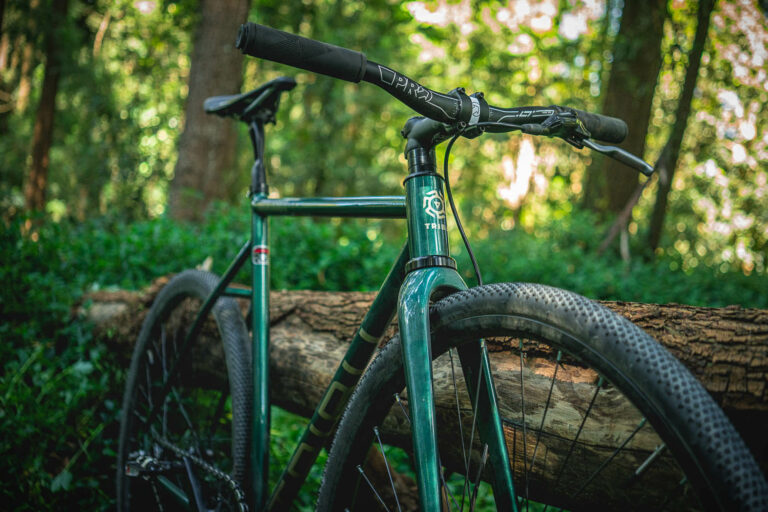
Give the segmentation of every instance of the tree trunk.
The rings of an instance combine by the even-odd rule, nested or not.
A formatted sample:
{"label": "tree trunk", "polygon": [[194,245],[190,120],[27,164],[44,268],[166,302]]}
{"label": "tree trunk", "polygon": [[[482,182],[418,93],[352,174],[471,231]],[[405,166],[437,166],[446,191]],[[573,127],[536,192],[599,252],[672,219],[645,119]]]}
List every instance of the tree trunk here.
{"label": "tree trunk", "polygon": [[[21,50],[15,50],[18,52],[20,61],[15,105],[14,110],[19,113],[25,112],[29,104],[32,87],[33,74],[37,63],[36,61],[35,40],[34,34],[39,33],[39,20],[43,15],[40,9],[40,0],[31,0],[26,8],[27,12],[27,24],[25,33],[18,35],[15,39],[15,46]],[[58,19],[54,16],[49,19]]]}
{"label": "tree trunk", "polygon": [[[0,37],[4,35],[3,24],[5,9],[5,0],[0,0]],[[2,66],[0,66],[0,69],[2,69]]]}
{"label": "tree trunk", "polygon": [[28,105],[32,87],[32,76],[34,65],[34,47],[30,44],[20,37],[19,40],[23,46],[21,52],[21,64],[19,74],[19,80],[15,110],[21,114],[26,110]]}
{"label": "tree trunk", "polygon": [[708,31],[712,11],[714,7],[715,0],[700,0],[697,17],[697,27],[693,45],[688,55],[688,65],[672,131],[655,167],[659,178],[659,183],[648,236],[648,246],[651,251],[655,251],[659,244],[666,212],[668,196],[671,186],[687,122],[690,112],[691,103],[699,71]]}
{"label": "tree trunk", "polygon": [[[624,5],[619,31],[613,49],[613,63],[604,96],[602,114],[624,119],[629,127],[629,134],[621,147],[642,158],[645,148],[645,139],[649,125],[653,96],[661,64],[660,50],[666,13],[666,0],[627,0]],[[611,159],[595,155],[593,163],[588,169],[585,186],[584,205],[596,211],[620,212],[632,195],[638,183],[637,172]]]}
{"label": "tree trunk", "polygon": [[5,118],[4,114],[10,110],[10,104],[11,97],[10,92],[6,90],[5,75],[10,47],[10,38],[6,30],[3,29],[3,24],[5,9],[5,0],[0,0],[0,135],[4,134],[6,130],[3,129]]}
{"label": "tree trunk", "polygon": [[[617,302],[602,302],[605,306],[628,318],[655,338],[679,359],[699,380],[727,413],[764,468],[768,459],[768,443],[763,430],[768,421],[768,311],[738,307],[710,308],[671,304],[663,305]],[[270,303],[271,332],[270,375],[272,389],[281,390],[272,397],[277,405],[308,418],[312,414],[367,309],[374,297],[373,293],[290,291],[272,293]],[[96,338],[102,340],[127,363],[143,318],[157,292],[168,280],[162,277],[142,292],[97,292],[88,297],[93,303],[87,314],[96,326]],[[631,430],[635,424],[627,403],[613,406],[599,421],[590,419],[592,436],[598,436],[605,428],[613,432]],[[526,383],[526,400],[546,399],[550,380],[545,379],[538,383]],[[500,403],[515,404],[505,390],[514,388],[515,382],[503,382],[498,385]],[[505,352],[492,353],[493,364],[510,366],[520,362],[505,361]],[[452,396],[437,395],[438,408],[455,407]],[[574,378],[569,382],[568,372],[562,370],[558,374],[566,390],[574,387]],[[385,425],[394,439],[403,439],[395,421]],[[553,395],[553,403],[564,402],[569,398],[561,393]],[[565,416],[561,424],[566,428],[579,420]],[[436,375],[448,378],[446,372],[436,369]],[[562,447],[548,446],[553,455]],[[569,408],[564,407],[560,409],[567,416]],[[395,331],[393,325],[385,339]]]}
{"label": "tree trunk", "polygon": [[236,133],[233,121],[205,114],[203,107],[204,100],[211,96],[238,93],[242,83],[242,54],[233,47],[239,25],[246,21],[250,0],[201,0],[201,17],[193,46],[188,86],[189,90],[185,111],[185,126],[179,142],[178,159],[170,189],[169,206],[171,215],[176,219],[187,220],[197,220],[212,200],[232,198],[236,191],[234,185],[241,170],[234,169]]}
{"label": "tree trunk", "polygon": [[[25,188],[25,203],[28,210],[44,210],[45,204],[49,165],[49,155],[53,137],[53,133],[56,97],[62,66],[61,44],[56,37],[56,25],[54,25],[48,35],[46,46],[46,60],[42,90],[33,133],[32,163]],[[66,17],[68,0],[54,0],[52,7],[52,19],[57,23],[63,23]],[[25,48],[25,63],[27,50]],[[24,71],[22,68],[22,80]]]}

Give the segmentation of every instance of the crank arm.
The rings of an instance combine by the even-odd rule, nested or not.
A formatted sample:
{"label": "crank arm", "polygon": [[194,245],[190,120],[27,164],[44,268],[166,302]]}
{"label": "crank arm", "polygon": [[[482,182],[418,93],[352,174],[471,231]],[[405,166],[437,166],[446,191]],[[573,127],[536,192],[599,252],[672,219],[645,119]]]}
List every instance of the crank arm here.
{"label": "crank arm", "polygon": [[606,155],[632,168],[649,177],[653,174],[654,168],[640,158],[616,146],[609,146],[600,144],[588,139],[584,139],[579,142],[589,148],[598,152]]}

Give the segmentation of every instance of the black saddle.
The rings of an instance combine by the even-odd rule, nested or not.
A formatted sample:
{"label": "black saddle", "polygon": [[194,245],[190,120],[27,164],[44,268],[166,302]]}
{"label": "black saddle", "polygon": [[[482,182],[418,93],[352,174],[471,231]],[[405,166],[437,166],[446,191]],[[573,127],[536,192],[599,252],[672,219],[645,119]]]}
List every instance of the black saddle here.
{"label": "black saddle", "polygon": [[241,94],[210,97],[204,101],[204,108],[205,112],[223,117],[233,117],[249,124],[254,121],[260,121],[264,123],[275,121],[274,117],[278,108],[281,93],[292,89],[297,85],[292,77],[281,77],[264,84],[251,91]]}

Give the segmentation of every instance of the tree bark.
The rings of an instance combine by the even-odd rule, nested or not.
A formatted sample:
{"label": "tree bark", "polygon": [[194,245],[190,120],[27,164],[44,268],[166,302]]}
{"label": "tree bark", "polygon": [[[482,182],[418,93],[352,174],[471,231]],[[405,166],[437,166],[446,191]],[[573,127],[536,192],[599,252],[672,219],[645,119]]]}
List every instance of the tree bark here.
{"label": "tree bark", "polygon": [[[768,310],[748,309],[740,307],[711,308],[671,304],[664,305],[618,302],[602,302],[606,306],[637,324],[673,353],[699,380],[729,416],[764,468],[768,459],[768,443],[763,428],[768,422]],[[273,292],[270,300],[271,338],[270,367],[272,388],[281,390],[272,397],[276,405],[306,417],[312,414],[367,309],[374,297],[373,293],[293,291]],[[101,339],[127,363],[144,315],[167,278],[160,278],[143,292],[97,292],[88,297],[92,303],[87,316],[94,322],[97,339]],[[627,403],[610,407],[600,421],[595,420],[590,435],[599,436],[602,428],[613,433],[630,430],[636,425]],[[578,382],[585,379],[580,369],[558,372],[564,390],[553,396],[553,403],[567,401],[566,391],[577,392]],[[544,402],[548,393],[549,379],[537,383],[526,384],[526,401],[533,404],[537,395]],[[498,385],[500,402],[514,404],[514,400],[507,400],[506,390],[514,390],[515,382],[502,382]],[[505,354],[491,345],[494,364],[511,366],[516,362],[504,360]],[[568,408],[562,406],[556,414],[562,414],[562,426],[578,424],[578,418],[570,418]],[[453,407],[452,396],[439,395],[438,406],[442,408]],[[388,426],[391,437],[402,436],[396,421]],[[445,371],[436,370],[437,377],[448,379]],[[385,339],[394,333],[394,324]],[[560,448],[550,445],[553,454]],[[527,364],[535,364],[532,357]]]}
{"label": "tree bark", "polygon": [[[630,128],[628,136],[621,147],[642,158],[645,148],[645,139],[649,125],[653,96],[661,64],[660,50],[666,13],[666,0],[652,0],[647,2],[638,0],[627,0],[624,5],[619,31],[613,49],[613,63],[604,96],[602,114],[624,119]],[[593,163],[588,169],[585,186],[584,206],[597,211],[620,212],[632,195],[638,183],[638,173],[611,159],[595,155]]]}
{"label": "tree bark", "polygon": [[[0,0],[0,37],[4,36],[3,24],[5,9],[5,0]],[[2,66],[0,66],[0,69],[2,69]]]}
{"label": "tree bark", "polygon": [[188,85],[189,89],[185,111],[185,126],[179,142],[178,159],[170,189],[169,206],[171,215],[176,219],[187,220],[197,220],[212,200],[232,198],[235,191],[233,186],[240,171],[234,168],[236,134],[234,121],[204,114],[203,101],[210,96],[238,93],[241,89],[243,56],[233,47],[239,25],[246,21],[250,0],[201,0],[201,16],[193,47]]}
{"label": "tree bark", "polygon": [[699,3],[697,27],[693,45],[688,55],[688,65],[672,131],[668,140],[664,147],[657,163],[656,168],[659,178],[659,183],[648,235],[648,247],[654,252],[659,245],[667,206],[667,201],[679,155],[680,149],[690,112],[691,104],[708,32],[711,15],[715,2],[714,0],[703,0]]}
{"label": "tree bark", "polygon": [[[46,60],[42,90],[33,133],[32,163],[25,187],[25,203],[28,210],[43,210],[45,206],[48,177],[50,148],[52,143],[55,111],[56,96],[62,68],[62,52],[60,43],[56,37],[56,26],[65,20],[69,0],[53,0],[52,11],[54,24],[48,35],[46,46]],[[25,48],[25,63],[27,57]],[[24,71],[22,68],[22,80]]]}
{"label": "tree bark", "polygon": [[6,132],[3,127],[5,120],[4,114],[10,110],[10,101],[11,97],[10,92],[6,90],[5,73],[7,67],[8,57],[10,46],[10,39],[6,29],[4,31],[3,24],[5,9],[5,0],[0,0],[0,135]]}
{"label": "tree bark", "polygon": [[[13,108],[16,112],[21,113],[25,112],[28,106],[32,89],[33,72],[37,64],[36,45],[36,40],[35,36],[39,31],[39,19],[45,16],[41,11],[39,0],[31,0],[25,10],[27,18],[26,29],[22,34],[17,34],[15,41],[17,59],[20,60],[15,104]],[[21,7],[17,5],[16,8]]]}

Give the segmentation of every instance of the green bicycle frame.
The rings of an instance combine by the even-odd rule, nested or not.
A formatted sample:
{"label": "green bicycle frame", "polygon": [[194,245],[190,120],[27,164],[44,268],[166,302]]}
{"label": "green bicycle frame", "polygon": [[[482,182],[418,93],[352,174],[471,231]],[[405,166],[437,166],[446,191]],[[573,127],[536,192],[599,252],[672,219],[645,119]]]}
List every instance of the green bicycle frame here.
{"label": "green bicycle frame", "polygon": [[[466,288],[449,253],[442,178],[436,173],[434,150],[416,147],[407,153],[410,173],[405,182],[406,197],[380,197],[281,199],[268,198],[263,190],[251,195],[252,222],[251,239],[243,247],[200,312],[187,338],[194,336],[202,319],[221,295],[251,298],[253,374],[253,408],[248,501],[254,510],[282,510],[295,498],[318,454],[327,443],[364,369],[372,357],[394,316],[398,315],[413,435],[413,442],[420,501],[423,510],[439,510],[441,506],[440,478],[432,381],[429,309],[430,301]],[[285,215],[369,218],[407,218],[408,240],[386,278],[334,375],[271,495],[267,487],[269,462],[270,417],[269,360],[269,254],[268,217]],[[458,354],[470,389],[482,388],[483,393],[470,393],[471,400],[480,397],[476,405],[480,437],[491,453],[491,476],[499,492],[494,493],[498,510],[517,510],[508,457],[484,342],[462,346]],[[248,291],[226,287],[237,272],[250,258],[252,272],[252,289]]]}
{"label": "green bicycle frame", "polygon": [[[254,398],[264,400],[254,407],[253,430],[252,438],[259,447],[253,447],[251,451],[253,502],[258,510],[262,509],[266,500],[270,419],[269,415],[268,366],[269,324],[268,311],[268,246],[266,236],[266,219],[268,215],[314,216],[372,218],[404,218],[406,209],[404,199],[399,197],[322,198],[306,199],[271,199],[258,195],[252,198],[253,252],[260,257],[253,260],[253,333],[253,354],[264,354],[262,361],[254,364]],[[353,390],[394,316],[397,305],[397,294],[403,280],[408,253],[406,245],[387,276],[324,394],[267,504],[268,510],[281,510],[294,499],[322,448],[328,440]]]}

